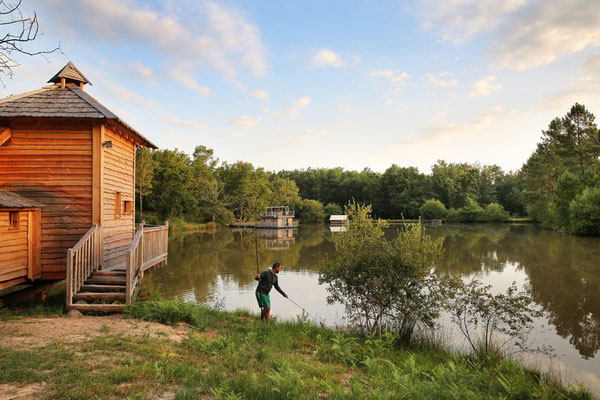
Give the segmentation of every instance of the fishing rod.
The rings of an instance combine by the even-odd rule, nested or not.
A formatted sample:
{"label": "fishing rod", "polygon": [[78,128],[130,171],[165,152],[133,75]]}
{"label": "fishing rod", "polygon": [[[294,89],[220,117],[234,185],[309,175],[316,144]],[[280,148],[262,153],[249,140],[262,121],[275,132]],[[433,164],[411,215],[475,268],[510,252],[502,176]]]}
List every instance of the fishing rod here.
{"label": "fishing rod", "polygon": [[[304,308],[294,301],[288,297],[285,297],[309,316],[316,320],[318,320],[315,316],[311,314]],[[319,321],[319,323],[323,329],[331,330],[331,328],[327,327],[323,322]]]}

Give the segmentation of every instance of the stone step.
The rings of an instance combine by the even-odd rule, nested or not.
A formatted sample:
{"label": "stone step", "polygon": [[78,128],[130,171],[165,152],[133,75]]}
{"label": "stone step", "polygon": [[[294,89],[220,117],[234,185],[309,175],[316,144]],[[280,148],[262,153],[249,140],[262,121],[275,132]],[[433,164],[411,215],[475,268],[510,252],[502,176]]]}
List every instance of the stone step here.
{"label": "stone step", "polygon": [[126,290],[126,286],[124,285],[113,285],[93,284],[85,284],[81,286],[81,290],[83,291],[90,292],[125,292]]}
{"label": "stone step", "polygon": [[81,292],[73,296],[74,301],[80,300],[91,301],[99,300],[122,301],[126,301],[126,294],[118,292]]}

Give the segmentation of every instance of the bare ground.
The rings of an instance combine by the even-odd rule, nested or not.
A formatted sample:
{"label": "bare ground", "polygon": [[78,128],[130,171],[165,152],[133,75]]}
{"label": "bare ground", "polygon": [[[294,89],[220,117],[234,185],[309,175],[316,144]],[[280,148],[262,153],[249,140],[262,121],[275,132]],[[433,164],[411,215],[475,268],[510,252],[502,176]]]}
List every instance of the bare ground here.
{"label": "bare ground", "polygon": [[[148,322],[124,318],[122,315],[117,314],[110,316],[84,316],[77,318],[60,317],[44,318],[24,318],[0,322],[0,334],[3,346],[23,348],[43,346],[56,340],[71,342],[84,341],[108,333],[135,336],[149,335],[153,337],[162,337],[178,343],[187,336],[187,325],[181,324],[172,327],[153,322]],[[206,335],[211,334],[207,331]]]}

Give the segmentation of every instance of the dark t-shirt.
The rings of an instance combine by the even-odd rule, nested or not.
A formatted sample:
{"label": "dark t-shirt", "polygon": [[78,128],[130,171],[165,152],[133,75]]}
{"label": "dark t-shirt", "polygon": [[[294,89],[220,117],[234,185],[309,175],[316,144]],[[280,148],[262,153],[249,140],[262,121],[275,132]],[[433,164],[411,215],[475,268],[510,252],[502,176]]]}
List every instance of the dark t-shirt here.
{"label": "dark t-shirt", "polygon": [[266,294],[269,294],[273,286],[274,286],[277,291],[281,294],[285,296],[285,293],[281,289],[278,284],[278,278],[277,274],[273,272],[269,269],[267,269],[260,274],[259,282],[258,285],[257,290],[262,292]]}

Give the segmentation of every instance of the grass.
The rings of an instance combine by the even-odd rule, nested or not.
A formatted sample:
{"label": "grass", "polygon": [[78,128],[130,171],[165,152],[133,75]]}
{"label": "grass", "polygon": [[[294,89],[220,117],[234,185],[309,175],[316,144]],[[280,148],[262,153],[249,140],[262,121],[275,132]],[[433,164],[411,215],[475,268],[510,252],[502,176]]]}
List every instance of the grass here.
{"label": "grass", "polygon": [[21,383],[48,382],[43,394],[49,398],[147,398],[168,392],[178,399],[310,399],[315,398],[350,399],[591,399],[591,395],[582,388],[565,387],[550,377],[525,368],[513,361],[481,362],[471,357],[453,353],[427,342],[411,348],[401,347],[393,334],[366,337],[351,333],[330,331],[304,322],[276,322],[269,326],[257,320],[257,316],[244,311],[226,312],[195,304],[156,298],[150,301],[139,301],[126,308],[126,315],[132,318],[172,325],[186,323],[188,335],[179,343],[160,337],[146,335],[141,337],[125,336],[111,332],[110,322],[100,328],[101,335],[76,342],[55,342],[36,349],[6,348],[0,342],[0,383]]}

